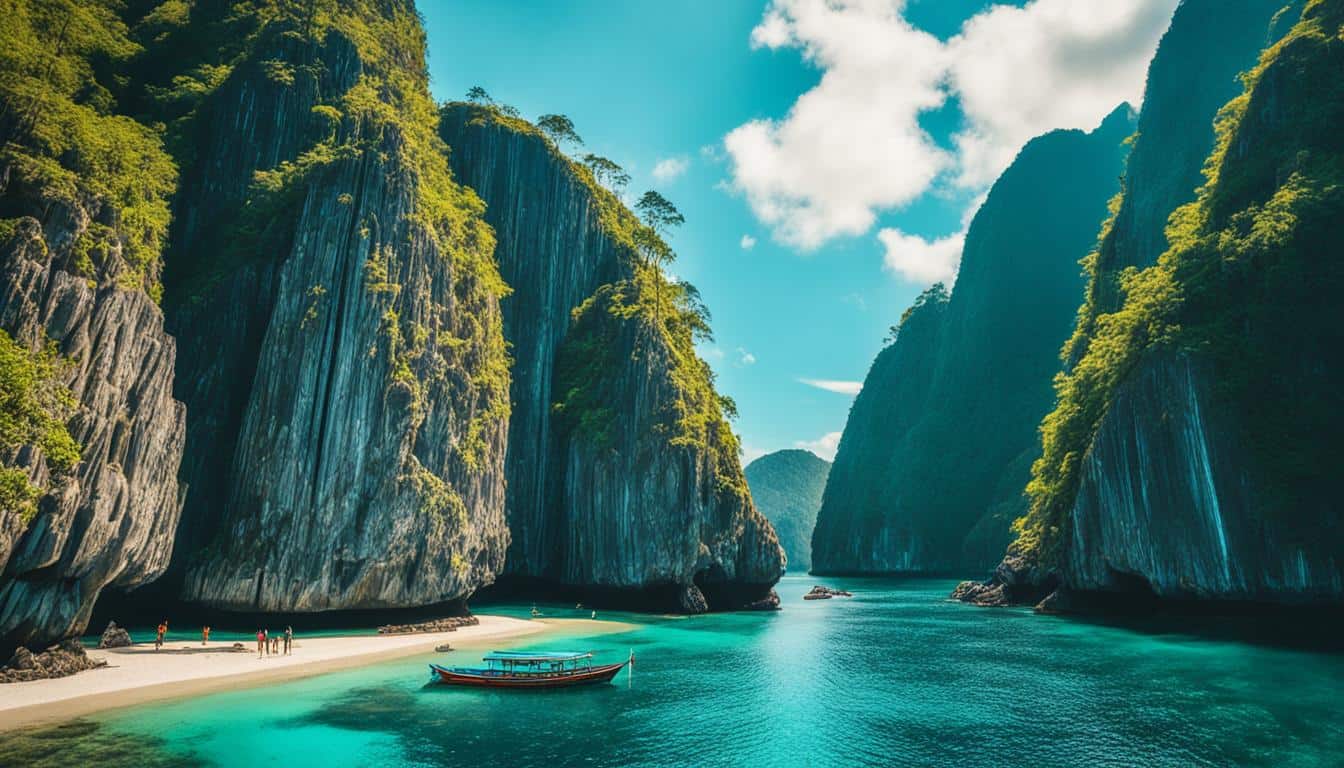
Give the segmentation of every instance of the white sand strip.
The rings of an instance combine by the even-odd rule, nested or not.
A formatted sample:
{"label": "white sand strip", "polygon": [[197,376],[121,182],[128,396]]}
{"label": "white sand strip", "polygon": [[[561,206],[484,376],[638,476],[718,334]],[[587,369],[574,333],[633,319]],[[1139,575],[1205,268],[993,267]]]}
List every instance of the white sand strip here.
{"label": "white sand strip", "polygon": [[[454,649],[481,650],[495,644],[561,627],[598,633],[624,630],[630,626],[616,622],[577,620],[531,621],[482,614],[479,625],[460,628],[453,632],[386,636],[363,636],[306,638],[297,635],[291,655],[258,657],[255,641],[243,643],[248,652],[232,652],[233,641],[208,643],[173,641],[156,652],[152,643],[139,643],[125,648],[88,651],[91,657],[107,660],[109,666],[62,678],[0,685],[0,730],[67,720],[95,712],[153,701],[271,683],[431,652],[439,645],[450,642]],[[476,662],[453,654],[453,663]]]}

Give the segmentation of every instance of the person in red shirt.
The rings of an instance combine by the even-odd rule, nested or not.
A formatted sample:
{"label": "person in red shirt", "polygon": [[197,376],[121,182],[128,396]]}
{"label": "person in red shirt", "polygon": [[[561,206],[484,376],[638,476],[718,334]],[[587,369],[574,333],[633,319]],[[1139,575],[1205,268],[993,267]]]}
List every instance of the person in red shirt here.
{"label": "person in red shirt", "polygon": [[159,650],[163,644],[165,635],[168,629],[167,620],[165,619],[158,626],[156,631],[155,650]]}
{"label": "person in red shirt", "polygon": [[263,655],[265,646],[266,639],[265,630],[258,630],[256,635],[258,652],[259,658]]}

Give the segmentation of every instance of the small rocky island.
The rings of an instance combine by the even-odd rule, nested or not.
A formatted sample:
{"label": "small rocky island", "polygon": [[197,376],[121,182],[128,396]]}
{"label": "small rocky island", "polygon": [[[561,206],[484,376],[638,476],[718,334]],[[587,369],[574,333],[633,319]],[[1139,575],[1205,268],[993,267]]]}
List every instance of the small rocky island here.
{"label": "small rocky island", "polygon": [[852,597],[853,593],[843,590],[838,590],[819,585],[815,585],[808,593],[803,596],[803,600],[815,600],[830,599],[834,597]]}

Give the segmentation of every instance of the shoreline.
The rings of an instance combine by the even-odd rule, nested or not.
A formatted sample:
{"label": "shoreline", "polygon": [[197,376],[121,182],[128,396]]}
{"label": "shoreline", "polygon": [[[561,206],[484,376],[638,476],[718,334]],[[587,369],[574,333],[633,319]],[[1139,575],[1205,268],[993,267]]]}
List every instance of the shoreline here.
{"label": "shoreline", "polygon": [[480,649],[565,628],[581,629],[594,633],[621,632],[634,626],[621,622],[580,619],[527,620],[479,614],[480,624],[446,632],[402,635],[367,635],[305,638],[296,636],[293,655],[257,657],[255,642],[244,642],[245,652],[232,652],[233,641],[213,641],[204,647],[198,642],[169,641],[157,652],[151,643],[138,643],[123,648],[87,651],[92,658],[108,661],[108,666],[65,677],[0,685],[0,732],[42,725],[54,725],[96,713],[167,700],[272,684],[433,652],[436,646],[451,642],[454,651]]}

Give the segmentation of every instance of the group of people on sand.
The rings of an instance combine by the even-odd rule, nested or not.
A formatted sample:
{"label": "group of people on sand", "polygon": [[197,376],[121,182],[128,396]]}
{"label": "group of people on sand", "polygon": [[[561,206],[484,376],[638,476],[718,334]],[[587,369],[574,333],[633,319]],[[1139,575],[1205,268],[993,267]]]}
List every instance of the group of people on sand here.
{"label": "group of people on sand", "polygon": [[290,655],[293,643],[293,633],[292,626],[286,626],[283,633],[272,634],[266,629],[259,629],[256,634],[258,654],[259,658],[267,654],[274,655]]}
{"label": "group of people on sand", "polygon": [[[259,629],[256,635],[259,657],[267,654],[274,655],[290,655],[293,644],[293,633],[292,626],[286,626],[283,633],[272,634],[266,629]],[[164,618],[156,628],[155,650],[159,650],[164,644],[166,634],[168,630],[168,621]],[[207,645],[210,639],[211,627],[207,625],[202,628],[201,646]]]}

